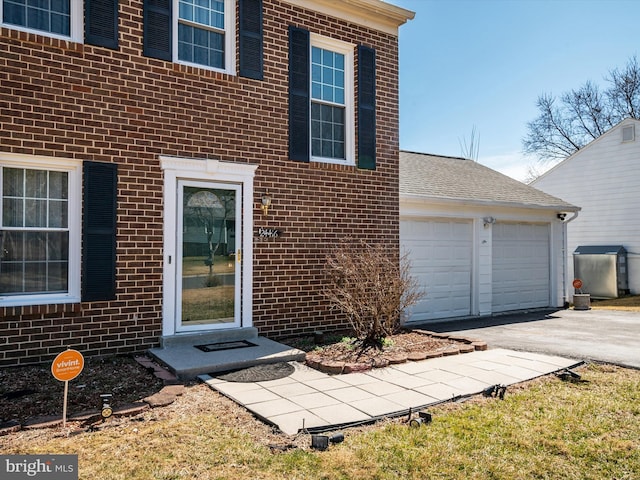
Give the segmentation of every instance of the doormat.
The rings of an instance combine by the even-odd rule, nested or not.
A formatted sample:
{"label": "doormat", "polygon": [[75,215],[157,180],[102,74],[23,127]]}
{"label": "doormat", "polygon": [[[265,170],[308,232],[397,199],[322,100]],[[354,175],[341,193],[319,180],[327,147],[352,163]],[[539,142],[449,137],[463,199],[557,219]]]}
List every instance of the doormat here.
{"label": "doormat", "polygon": [[240,341],[224,342],[202,345],[197,345],[194,347],[206,352],[213,352],[227,350],[242,348],[253,347],[258,345],[251,342],[244,340]]}
{"label": "doormat", "polygon": [[226,373],[221,375],[214,373],[209,375],[213,377],[230,382],[247,383],[269,381],[284,378],[294,373],[295,369],[293,366],[285,362],[270,364],[261,364],[244,369]]}

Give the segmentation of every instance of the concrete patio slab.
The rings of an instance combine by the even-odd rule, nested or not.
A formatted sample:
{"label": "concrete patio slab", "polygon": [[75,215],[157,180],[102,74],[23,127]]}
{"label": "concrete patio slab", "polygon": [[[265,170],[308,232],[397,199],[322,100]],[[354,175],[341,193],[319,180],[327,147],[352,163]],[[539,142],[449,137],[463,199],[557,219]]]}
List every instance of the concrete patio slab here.
{"label": "concrete patio slab", "polygon": [[203,374],[241,369],[256,365],[294,361],[303,361],[306,353],[263,337],[256,336],[248,339],[254,346],[205,352],[195,347],[203,342],[216,343],[210,337],[206,337],[185,335],[185,340],[180,342],[166,339],[162,347],[149,349],[149,354],[158,361],[166,365],[179,379],[191,379]]}
{"label": "concrete patio slab", "polygon": [[408,410],[409,408],[416,409],[425,407],[437,401],[437,399],[433,397],[414,390],[405,390],[405,391],[383,396],[382,398],[401,405]]}
{"label": "concrete patio slab", "polygon": [[320,392],[310,394],[298,395],[290,397],[291,401],[299,405],[305,409],[309,409],[318,408],[324,406],[341,404],[343,402],[336,398]]}
{"label": "concrete patio slab", "polygon": [[407,409],[400,404],[399,404],[387,398],[381,397],[373,397],[371,398],[357,401],[352,403],[353,407],[365,413],[373,418],[392,414],[392,412],[403,412]]}
{"label": "concrete patio slab", "polygon": [[312,369],[298,362],[292,362],[296,372],[279,380],[251,383],[238,383],[223,381],[207,375],[200,376],[210,387],[243,405],[261,419],[277,427],[286,434],[294,435],[303,429],[312,432],[332,430],[341,427],[373,422],[381,418],[398,416],[445,401],[481,393],[487,388],[497,384],[510,385],[575,366],[581,363],[573,359],[501,349],[496,349],[407,363],[361,373],[332,376]]}
{"label": "concrete patio slab", "polygon": [[462,377],[456,373],[451,372],[443,370],[435,369],[437,370],[432,370],[422,373],[416,375],[420,377],[429,380],[433,383],[444,382]]}
{"label": "concrete patio slab", "polygon": [[338,409],[334,406],[330,406],[322,407],[310,410],[314,415],[316,415],[321,418],[325,419],[327,425],[340,425],[352,423],[364,422],[370,420],[371,417],[365,413],[347,404],[341,404]]}
{"label": "concrete patio slab", "polygon": [[376,381],[376,382],[359,385],[359,388],[366,391],[379,396],[387,395],[399,392],[405,391],[405,388],[397,384],[380,381]]}
{"label": "concrete patio slab", "polygon": [[[421,393],[433,398],[435,402],[449,400],[464,395],[465,391],[450,385],[443,383],[437,383],[418,388],[417,390]],[[483,388],[476,390],[476,394],[484,389]]]}
{"label": "concrete patio slab", "polygon": [[300,380],[301,383],[317,390],[326,392],[327,391],[345,388],[352,385],[345,382],[340,379],[332,377],[327,377],[325,373],[325,377],[319,379],[315,378],[311,380]]}

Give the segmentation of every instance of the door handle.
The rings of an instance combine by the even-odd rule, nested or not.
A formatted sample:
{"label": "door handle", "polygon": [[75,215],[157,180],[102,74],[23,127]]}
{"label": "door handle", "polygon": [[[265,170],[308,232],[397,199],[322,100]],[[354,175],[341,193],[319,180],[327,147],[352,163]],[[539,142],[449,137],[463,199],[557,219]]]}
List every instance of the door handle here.
{"label": "door handle", "polygon": [[236,258],[238,263],[241,263],[242,252],[241,249],[238,249],[236,254]]}

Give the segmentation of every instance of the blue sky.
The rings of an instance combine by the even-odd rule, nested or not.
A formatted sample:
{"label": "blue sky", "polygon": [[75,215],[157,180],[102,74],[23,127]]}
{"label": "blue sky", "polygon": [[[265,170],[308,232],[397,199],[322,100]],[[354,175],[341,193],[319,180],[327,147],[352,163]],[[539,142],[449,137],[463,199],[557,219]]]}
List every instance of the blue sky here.
{"label": "blue sky", "polygon": [[590,80],[604,86],[604,78],[612,68],[623,68],[631,56],[640,54],[639,28],[640,0],[387,0],[387,2],[414,11],[417,16],[400,28],[400,147],[405,150],[453,156],[462,156],[461,142],[470,140],[473,127],[479,137],[479,162],[521,181],[527,176],[527,166],[535,163],[535,159],[522,155],[522,139],[526,134],[526,124],[537,116],[536,101],[541,93],[561,94]]}

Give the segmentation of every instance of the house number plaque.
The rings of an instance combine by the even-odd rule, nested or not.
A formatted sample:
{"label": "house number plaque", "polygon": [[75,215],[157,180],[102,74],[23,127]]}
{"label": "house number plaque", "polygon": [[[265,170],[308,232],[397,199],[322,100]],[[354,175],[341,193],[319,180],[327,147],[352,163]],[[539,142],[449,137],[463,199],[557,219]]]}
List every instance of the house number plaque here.
{"label": "house number plaque", "polygon": [[274,228],[266,228],[260,227],[258,231],[258,234],[260,238],[276,238],[280,236],[281,232],[281,231]]}

